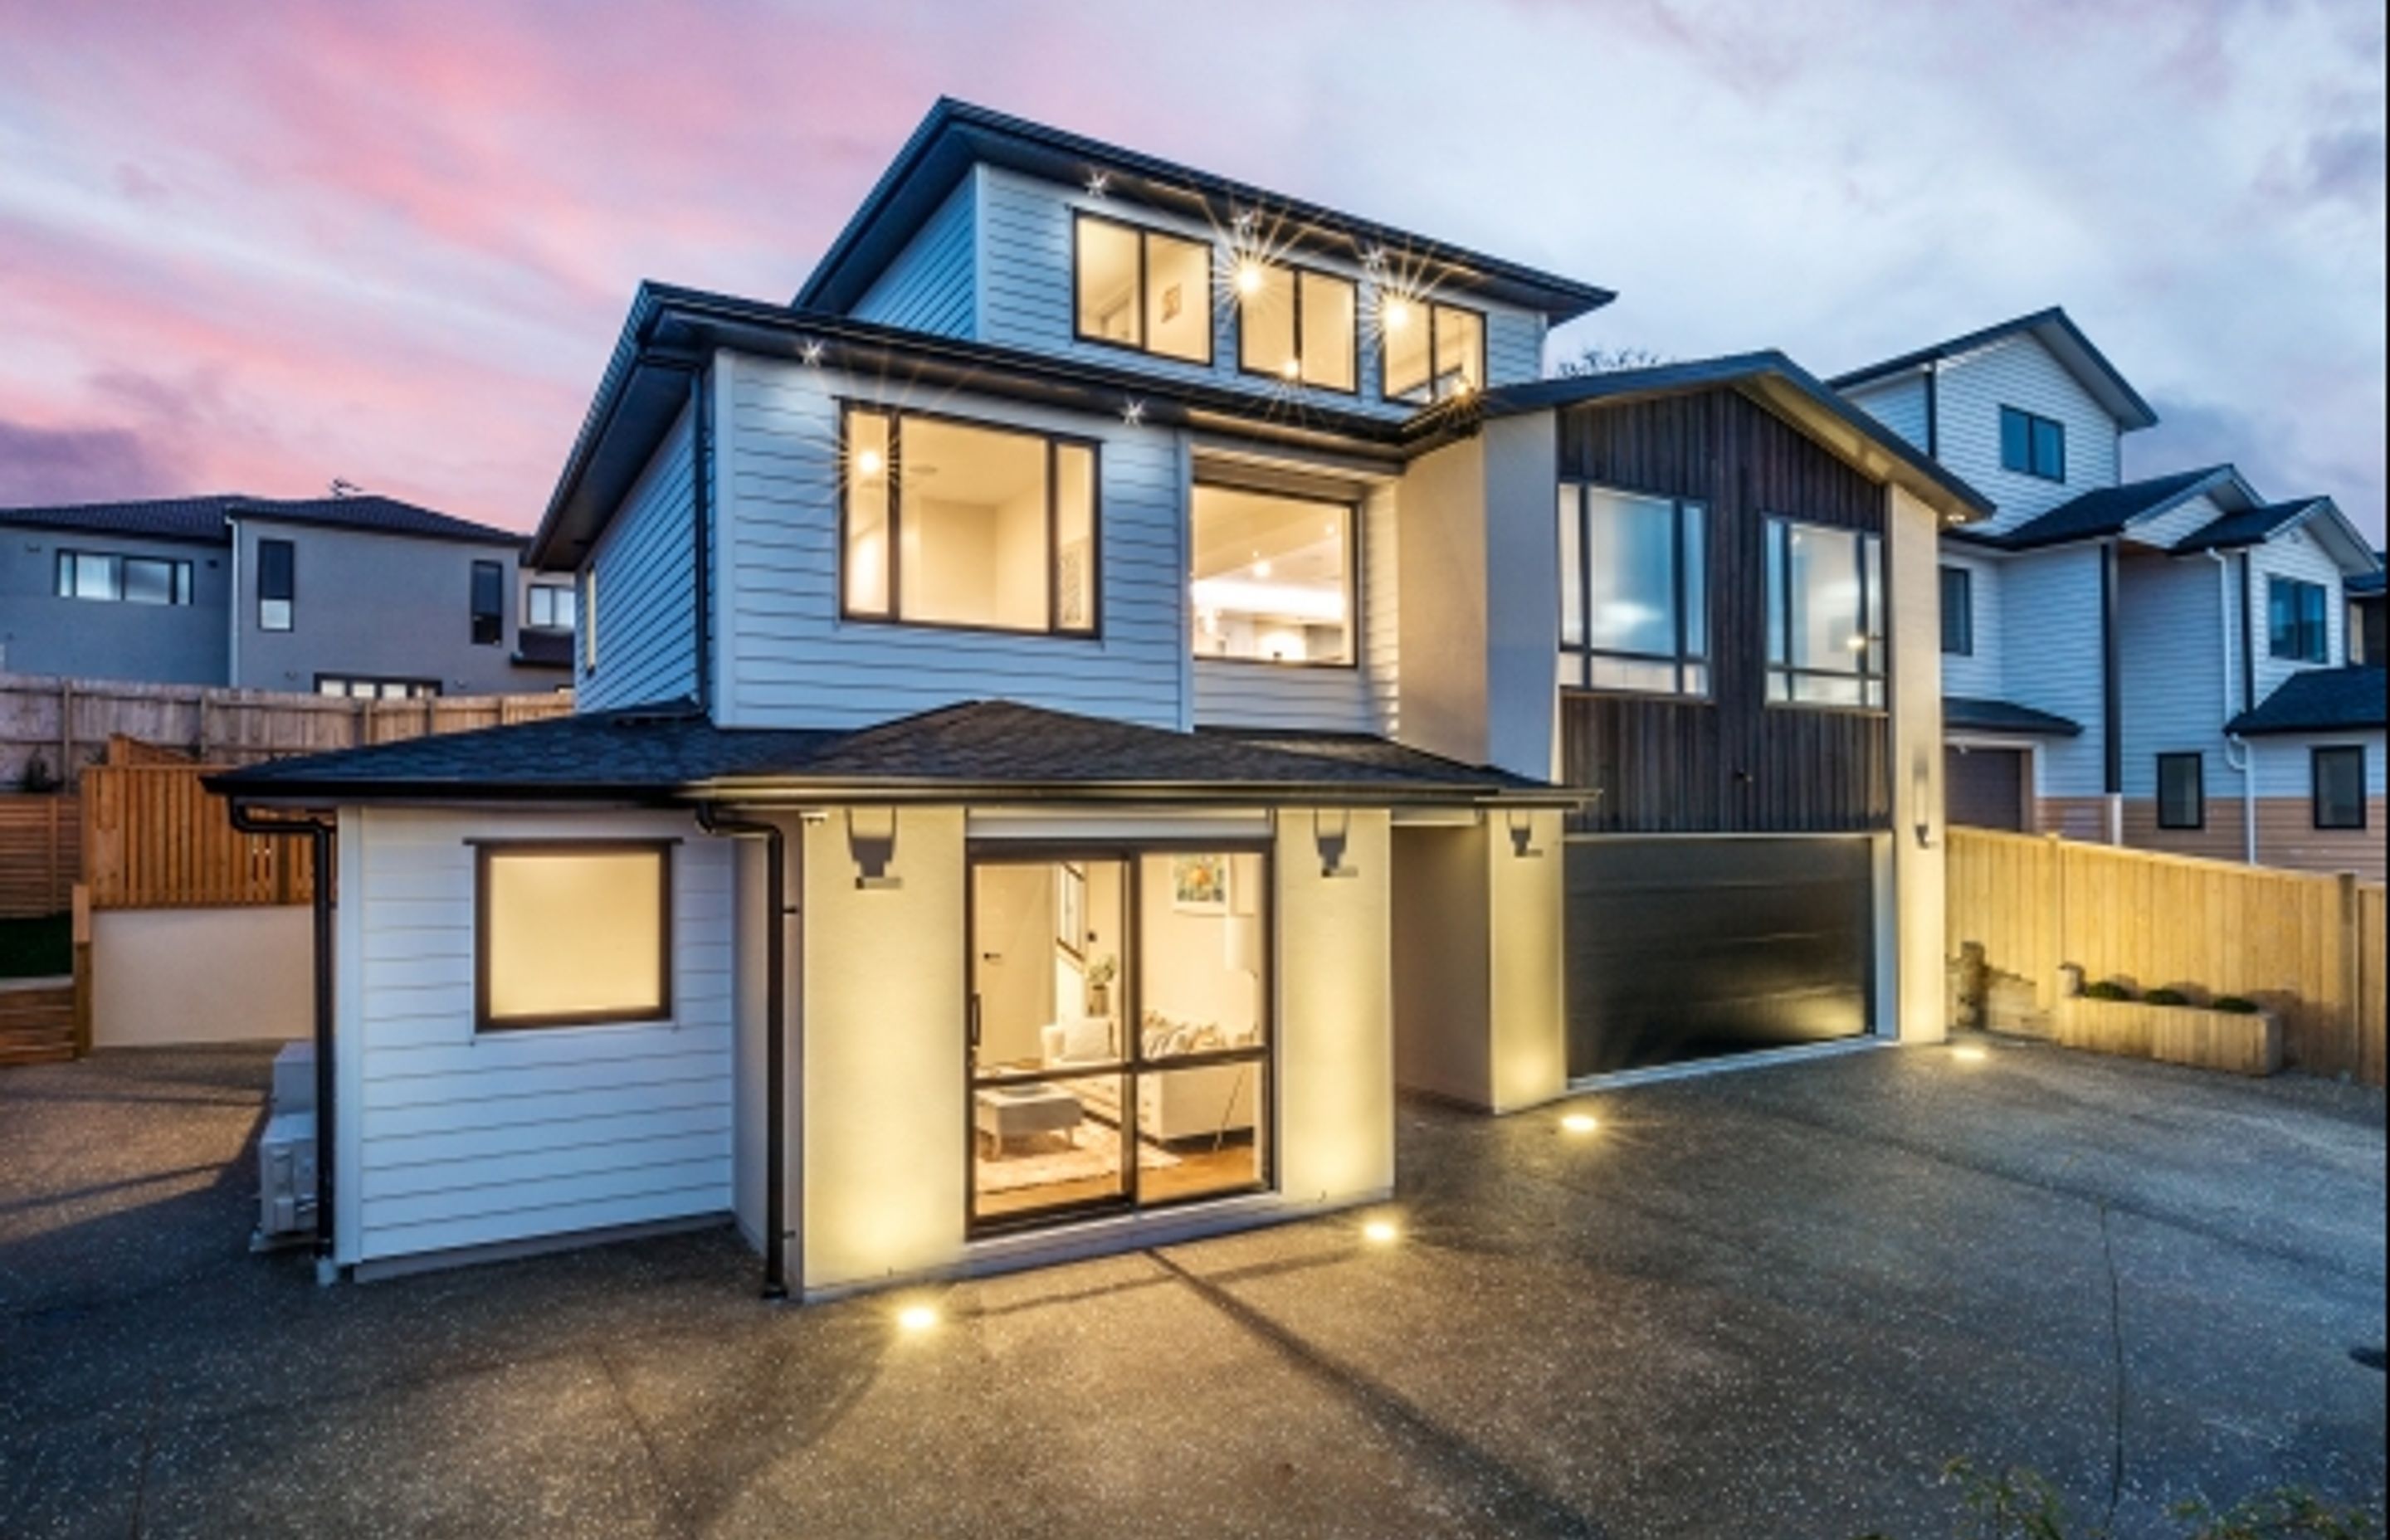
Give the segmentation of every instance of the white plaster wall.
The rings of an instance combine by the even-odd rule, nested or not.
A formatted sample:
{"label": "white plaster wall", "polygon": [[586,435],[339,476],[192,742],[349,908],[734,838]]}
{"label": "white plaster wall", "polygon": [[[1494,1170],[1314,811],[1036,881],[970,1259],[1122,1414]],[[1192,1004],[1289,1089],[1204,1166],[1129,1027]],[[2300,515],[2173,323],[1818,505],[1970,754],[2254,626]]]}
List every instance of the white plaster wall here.
{"label": "white plaster wall", "polygon": [[92,916],[93,1046],[103,1048],[303,1038],[311,1034],[314,1021],[312,905],[299,905],[188,909],[97,910]]}
{"label": "white plaster wall", "polygon": [[1895,956],[1898,1034],[1903,1041],[1940,1041],[1947,1031],[1944,966],[1947,827],[1944,812],[1943,712],[1939,644],[1938,520],[1932,509],[1904,491],[1890,488],[1886,558],[1895,687],[1893,699],[1893,881],[1898,933]]}

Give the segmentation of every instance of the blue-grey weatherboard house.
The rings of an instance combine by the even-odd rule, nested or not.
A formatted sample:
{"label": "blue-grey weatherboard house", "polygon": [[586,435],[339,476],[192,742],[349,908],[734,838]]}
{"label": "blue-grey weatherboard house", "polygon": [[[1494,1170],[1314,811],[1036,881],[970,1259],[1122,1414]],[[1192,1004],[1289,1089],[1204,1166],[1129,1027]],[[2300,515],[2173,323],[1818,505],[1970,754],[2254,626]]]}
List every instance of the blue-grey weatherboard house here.
{"label": "blue-grey weatherboard house", "polygon": [[218,779],[249,818],[313,817],[340,873],[324,965],[326,1268],[370,1275],[667,1223],[733,1222],[765,1257],[767,1288],[810,1296],[1012,1265],[1375,1202],[1394,1190],[1396,1086],[1502,1113],[1551,1103],[1591,1077],[1698,1059],[1942,1033],[1941,712],[1935,568],[1940,531],[1991,511],[1965,484],[1779,353],[1563,381],[1540,378],[1546,329],[1609,302],[1603,289],[975,107],[939,103],[789,304],[642,286],[529,555],[579,586],[573,718],[251,768]]}
{"label": "blue-grey weatherboard house", "polygon": [[2383,563],[2328,495],[2268,498],[2229,464],[2127,480],[2124,439],[2157,422],[2156,413],[2062,310],[2050,308],[1837,377],[1835,388],[1995,503],[1994,516],[1951,533],[1942,557],[1942,643],[1950,815],[1961,823],[2067,835],[2186,854],[2384,878],[2384,704],[2379,640],[2366,651],[2361,604],[2372,594],[2377,629]]}
{"label": "blue-grey weatherboard house", "polygon": [[522,564],[524,536],[378,494],[297,499],[221,494],[129,502],[0,508],[0,672],[389,699],[546,691],[570,684],[572,586],[567,578],[540,579]]}

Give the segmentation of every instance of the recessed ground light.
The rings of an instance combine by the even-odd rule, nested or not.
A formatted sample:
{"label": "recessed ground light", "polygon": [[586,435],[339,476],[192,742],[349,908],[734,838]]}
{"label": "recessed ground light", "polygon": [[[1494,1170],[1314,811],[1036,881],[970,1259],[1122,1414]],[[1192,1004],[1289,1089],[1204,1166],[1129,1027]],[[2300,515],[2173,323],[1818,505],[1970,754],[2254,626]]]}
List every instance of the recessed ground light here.
{"label": "recessed ground light", "polygon": [[1952,1057],[1960,1061],[1972,1063],[1985,1061],[1988,1058],[1988,1051],[1980,1046],[1969,1045],[1962,1045],[1952,1047]]}
{"label": "recessed ground light", "polygon": [[1562,1130],[1573,1135],[1585,1135],[1596,1132],[1600,1126],[1599,1119],[1590,1113],[1572,1112],[1562,1116],[1559,1122]]}
{"label": "recessed ground light", "polygon": [[1389,1244],[1399,1238],[1400,1233],[1399,1227],[1392,1221],[1387,1219],[1374,1219],[1366,1223],[1362,1232],[1365,1239],[1373,1244],[1381,1245]]}
{"label": "recessed ground light", "polygon": [[939,1319],[938,1312],[932,1305],[918,1303],[904,1307],[897,1312],[896,1320],[899,1328],[909,1334],[918,1334],[928,1331],[937,1324]]}

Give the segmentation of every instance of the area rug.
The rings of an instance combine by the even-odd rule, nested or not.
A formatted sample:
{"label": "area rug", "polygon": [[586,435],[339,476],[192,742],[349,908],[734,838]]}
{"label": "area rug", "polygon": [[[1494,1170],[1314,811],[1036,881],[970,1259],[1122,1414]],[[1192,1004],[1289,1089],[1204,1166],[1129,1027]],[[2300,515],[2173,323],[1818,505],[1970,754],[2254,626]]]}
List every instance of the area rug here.
{"label": "area rug", "polygon": [[[1115,1175],[1120,1164],[1118,1131],[1111,1124],[1090,1118],[1081,1121],[1075,1131],[1075,1143],[1065,1143],[1065,1136],[1055,1134],[1011,1141],[1003,1155],[990,1157],[983,1142],[975,1164],[979,1192],[984,1194],[1009,1192],[1044,1186],[1104,1179]],[[1140,1165],[1148,1171],[1181,1164],[1178,1156],[1141,1140]]]}

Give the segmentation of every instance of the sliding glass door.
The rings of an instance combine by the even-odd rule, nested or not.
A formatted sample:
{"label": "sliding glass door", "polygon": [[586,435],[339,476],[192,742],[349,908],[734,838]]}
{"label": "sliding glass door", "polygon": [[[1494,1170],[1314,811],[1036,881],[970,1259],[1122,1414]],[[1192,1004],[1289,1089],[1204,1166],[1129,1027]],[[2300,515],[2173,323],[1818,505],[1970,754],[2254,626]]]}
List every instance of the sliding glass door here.
{"label": "sliding glass door", "polygon": [[976,1234],[1253,1190],[1270,1182],[1267,863],[1263,850],[1227,846],[1212,849],[1056,849],[975,851],[970,868],[968,1043],[970,1230]]}

